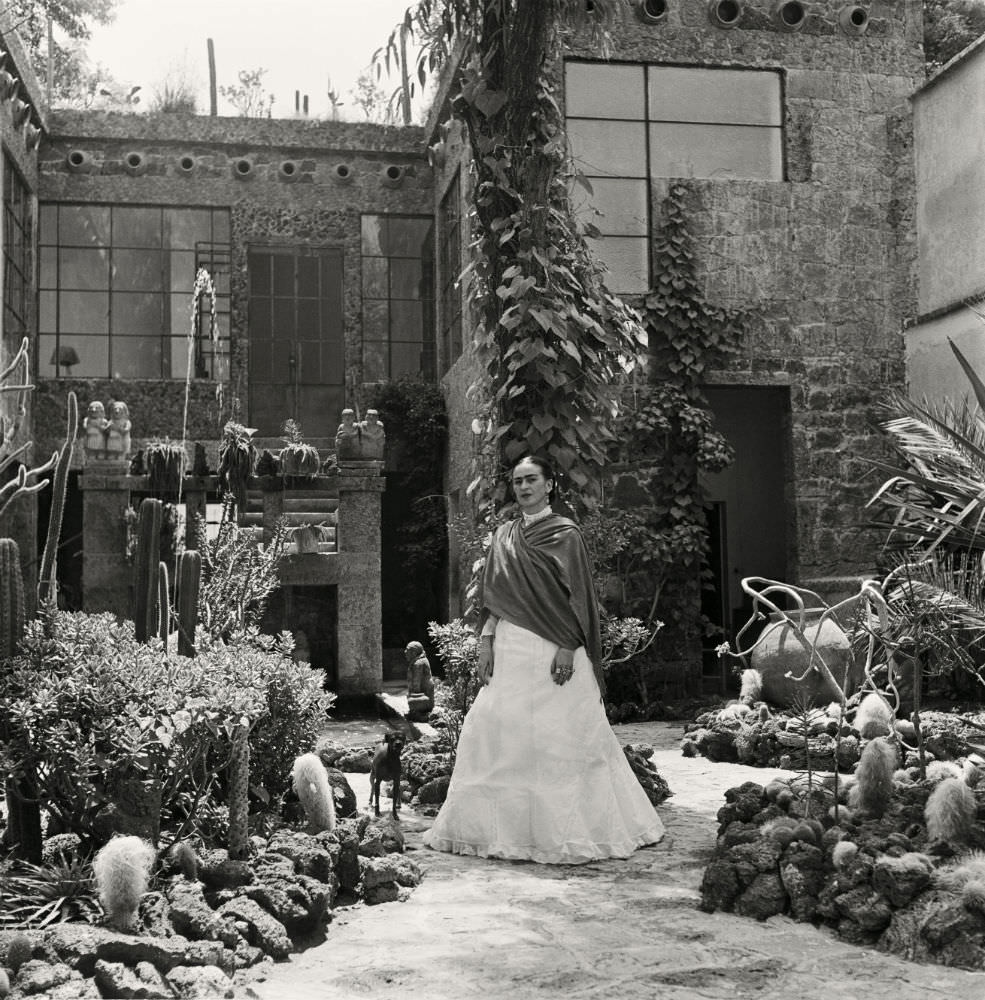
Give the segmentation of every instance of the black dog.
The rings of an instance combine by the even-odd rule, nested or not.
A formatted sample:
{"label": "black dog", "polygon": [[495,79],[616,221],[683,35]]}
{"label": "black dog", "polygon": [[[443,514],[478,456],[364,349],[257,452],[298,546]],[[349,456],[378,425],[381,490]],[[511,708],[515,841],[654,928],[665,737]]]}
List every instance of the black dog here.
{"label": "black dog", "polygon": [[377,750],[373,759],[370,775],[371,788],[370,805],[375,804],[375,815],[380,816],[380,786],[383,781],[392,781],[392,814],[395,819],[399,810],[402,767],[401,762],[401,754],[406,741],[404,734],[400,732],[386,732],[383,738],[383,743]]}

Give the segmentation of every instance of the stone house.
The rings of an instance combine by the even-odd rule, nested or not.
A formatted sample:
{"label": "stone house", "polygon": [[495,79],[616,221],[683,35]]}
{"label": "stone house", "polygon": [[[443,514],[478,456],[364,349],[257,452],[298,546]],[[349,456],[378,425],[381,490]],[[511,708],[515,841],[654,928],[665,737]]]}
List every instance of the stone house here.
{"label": "stone house", "polygon": [[[755,317],[740,354],[708,378],[707,395],[738,456],[734,466],[711,481],[718,623],[732,634],[747,611],[737,582],[748,574],[784,579],[836,596],[875,567],[879,540],[860,527],[870,489],[864,460],[880,450],[879,405],[889,389],[905,386],[903,325],[917,313],[911,96],[924,80],[919,2],[816,0],[635,0],[619,9],[609,61],[576,38],[555,72],[575,161],[590,179],[603,235],[595,247],[610,269],[612,289],[637,302],[650,285],[650,250],[670,178],[685,179],[700,276],[711,303],[750,310]],[[189,356],[193,358],[187,437],[213,448],[232,398],[239,400],[238,418],[272,440],[288,415],[299,419],[308,438],[330,441],[342,404],[362,401],[367,385],[410,371],[440,380],[450,415],[446,479],[450,515],[464,509],[472,444],[465,390],[471,381],[468,310],[458,278],[467,254],[468,167],[459,128],[447,112],[452,74],[440,86],[427,129],[305,121],[47,112],[16,40],[3,31],[4,68],[16,82],[0,103],[4,202],[4,353],[28,333],[35,344],[36,393],[29,428],[40,454],[57,442],[69,389],[83,401],[125,399],[138,437],[180,436]],[[379,638],[364,617],[349,645],[333,653],[360,691],[380,683]],[[220,336],[216,342],[190,313],[190,290],[200,265],[215,276]],[[333,596],[340,628],[359,603],[379,608],[362,576],[349,607]],[[448,615],[460,612],[458,568],[450,559]],[[81,494],[74,491],[67,524],[80,530]],[[430,167],[425,148],[437,141],[444,154]],[[217,379],[227,387],[223,406],[214,398]]]}

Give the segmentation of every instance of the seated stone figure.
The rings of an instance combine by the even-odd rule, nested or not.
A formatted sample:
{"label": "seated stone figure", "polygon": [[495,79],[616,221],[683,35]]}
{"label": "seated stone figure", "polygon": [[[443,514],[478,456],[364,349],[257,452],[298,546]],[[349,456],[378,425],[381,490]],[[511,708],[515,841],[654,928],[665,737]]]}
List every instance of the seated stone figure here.
{"label": "seated stone figure", "polygon": [[374,409],[367,409],[366,414],[366,419],[360,422],[359,426],[361,434],[362,455],[363,459],[373,459],[382,460],[384,456],[385,432],[383,423],[379,420],[378,411]]}
{"label": "seated stone figure", "polygon": [[408,717],[413,720],[426,720],[434,706],[434,684],[429,661],[420,642],[412,641],[405,648],[405,655],[408,665]]}
{"label": "seated stone figure", "polygon": [[344,408],[341,415],[341,422],[338,428],[335,440],[337,456],[338,460],[349,459],[359,459],[361,455],[360,443],[361,439],[361,431],[359,425],[355,421],[355,411],[350,408]]}

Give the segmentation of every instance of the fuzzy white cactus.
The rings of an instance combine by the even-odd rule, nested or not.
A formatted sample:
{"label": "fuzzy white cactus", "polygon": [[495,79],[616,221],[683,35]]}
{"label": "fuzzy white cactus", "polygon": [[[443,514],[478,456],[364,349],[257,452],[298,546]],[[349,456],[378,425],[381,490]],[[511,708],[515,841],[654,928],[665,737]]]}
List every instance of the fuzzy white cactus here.
{"label": "fuzzy white cactus", "polygon": [[330,831],[336,827],[336,815],[332,790],[325,767],[317,754],[309,753],[296,758],[292,771],[293,786],[305,810],[312,832]]}
{"label": "fuzzy white cactus", "polygon": [[147,890],[151,870],[156,858],[156,851],[150,843],[136,836],[116,836],[97,853],[93,863],[93,870],[100,900],[110,924],[120,930],[126,931],[135,929],[137,914],[141,898]]}

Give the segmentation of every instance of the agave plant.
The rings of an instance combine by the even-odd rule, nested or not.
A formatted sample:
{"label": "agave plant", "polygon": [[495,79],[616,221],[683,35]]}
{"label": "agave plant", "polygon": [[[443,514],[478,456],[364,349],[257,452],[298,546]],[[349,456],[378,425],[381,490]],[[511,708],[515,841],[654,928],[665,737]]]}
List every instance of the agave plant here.
{"label": "agave plant", "polygon": [[940,550],[985,552],[985,422],[980,409],[965,402],[959,405],[949,402],[919,404],[899,393],[888,403],[895,416],[882,424],[892,441],[899,460],[897,464],[875,460],[874,467],[890,476],[868,503],[881,512],[877,523],[889,528],[889,544],[904,550],[916,548],[925,556]]}
{"label": "agave plant", "polygon": [[0,896],[0,927],[44,927],[55,922],[78,920],[96,924],[103,913],[97,901],[91,865],[87,860],[73,856],[68,858],[60,857],[48,864],[37,865],[24,861],[10,862],[0,866],[0,881],[3,885],[3,892]]}

